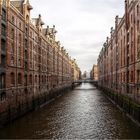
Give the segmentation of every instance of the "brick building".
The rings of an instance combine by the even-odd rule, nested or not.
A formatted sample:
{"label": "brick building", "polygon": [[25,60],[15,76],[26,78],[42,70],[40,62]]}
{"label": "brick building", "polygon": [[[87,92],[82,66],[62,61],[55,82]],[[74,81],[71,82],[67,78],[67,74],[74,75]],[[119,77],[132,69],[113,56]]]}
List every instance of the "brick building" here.
{"label": "brick building", "polygon": [[120,93],[128,96],[134,99],[135,100],[140,101],[140,1],[138,0],[125,0],[125,12],[124,16],[120,19],[117,15],[115,21],[115,29],[111,28],[111,33],[110,38],[107,38],[102,49],[98,58],[99,76],[99,86],[104,87],[114,91],[117,93]]}
{"label": "brick building", "polygon": [[28,0],[0,0],[0,113],[9,108],[17,108],[15,107],[22,108],[25,104],[27,105],[34,100],[47,95],[52,91],[60,89],[66,87],[70,86],[74,80],[72,76],[73,74],[73,69],[76,69],[79,73],[79,69],[77,70],[78,65],[74,62],[73,66],[73,61],[68,54],[65,49],[61,46],[59,41],[56,41],[55,37],[57,32],[54,25],[51,29],[48,25],[45,29],[44,24],[40,15],[36,18],[31,18],[30,15],[31,10],[33,9]]}
{"label": "brick building", "polygon": [[98,81],[98,66],[97,65],[93,65],[93,67],[90,73],[90,78],[93,80]]}

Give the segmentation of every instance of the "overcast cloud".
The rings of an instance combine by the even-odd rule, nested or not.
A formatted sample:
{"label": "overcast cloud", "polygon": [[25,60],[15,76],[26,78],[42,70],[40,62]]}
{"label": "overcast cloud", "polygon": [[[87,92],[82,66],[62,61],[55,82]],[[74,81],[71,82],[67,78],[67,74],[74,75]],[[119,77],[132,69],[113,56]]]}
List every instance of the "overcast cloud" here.
{"label": "overcast cloud", "polygon": [[93,64],[96,64],[98,56],[103,44],[110,32],[110,28],[115,25],[115,16],[117,15],[122,16],[124,12],[124,0],[30,0],[30,2],[34,9],[32,11],[32,17],[36,17],[39,13],[40,15],[41,13],[43,21],[47,24],[45,26],[49,25],[51,26],[55,25],[58,32],[57,35],[57,40],[60,40],[62,46],[64,46],[71,57],[76,59],[78,64],[82,71],[88,70],[86,71],[88,71],[92,68]]}

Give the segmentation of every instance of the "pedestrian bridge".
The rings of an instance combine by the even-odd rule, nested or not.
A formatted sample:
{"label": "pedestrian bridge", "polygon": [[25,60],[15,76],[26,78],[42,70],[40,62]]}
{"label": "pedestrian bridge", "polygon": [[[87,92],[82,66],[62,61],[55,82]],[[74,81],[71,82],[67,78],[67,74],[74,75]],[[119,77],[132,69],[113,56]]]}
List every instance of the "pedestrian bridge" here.
{"label": "pedestrian bridge", "polygon": [[96,86],[95,88],[76,88],[73,90],[81,90],[85,91],[92,90],[97,90]]}
{"label": "pedestrian bridge", "polygon": [[85,79],[87,80],[80,80],[73,82],[73,85],[76,84],[88,83],[92,83],[96,85],[98,85],[98,81],[87,79],[89,80]]}

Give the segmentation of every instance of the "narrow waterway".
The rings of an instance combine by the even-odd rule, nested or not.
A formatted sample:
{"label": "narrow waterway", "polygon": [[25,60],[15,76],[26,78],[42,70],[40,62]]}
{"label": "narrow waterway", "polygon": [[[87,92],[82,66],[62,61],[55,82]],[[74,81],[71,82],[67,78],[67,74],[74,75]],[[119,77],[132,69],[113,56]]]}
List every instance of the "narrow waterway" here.
{"label": "narrow waterway", "polygon": [[61,138],[62,139],[93,139],[106,138],[115,139],[119,138],[120,139],[124,138],[126,139],[130,139],[140,138],[140,128],[133,123],[114,106],[100,91],[96,89],[93,85],[86,83],[78,87],[74,90],[67,93],[57,99],[44,107],[30,113],[22,118],[19,119],[1,129],[0,130],[0,138],[11,138],[15,139],[26,138],[57,139]]}

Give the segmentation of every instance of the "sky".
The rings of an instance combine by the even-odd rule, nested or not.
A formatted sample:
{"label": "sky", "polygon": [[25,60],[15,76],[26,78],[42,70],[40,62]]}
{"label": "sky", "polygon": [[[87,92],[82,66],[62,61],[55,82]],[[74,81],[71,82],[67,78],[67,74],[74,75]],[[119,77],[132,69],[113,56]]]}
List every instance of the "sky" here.
{"label": "sky", "polygon": [[82,72],[86,71],[90,71],[92,68],[93,64],[97,64],[97,59],[104,42],[105,42],[107,36],[110,36],[110,31],[111,27],[115,25],[115,16],[118,15],[122,17],[124,13],[124,0],[30,0],[30,4],[33,6],[33,10],[31,12],[31,16],[32,18],[37,17],[40,13],[45,24],[44,27],[47,27],[48,24],[51,28],[54,24],[58,33],[57,32],[56,39],[58,41],[60,41],[62,47],[63,45],[71,57],[76,59],[76,61]]}

